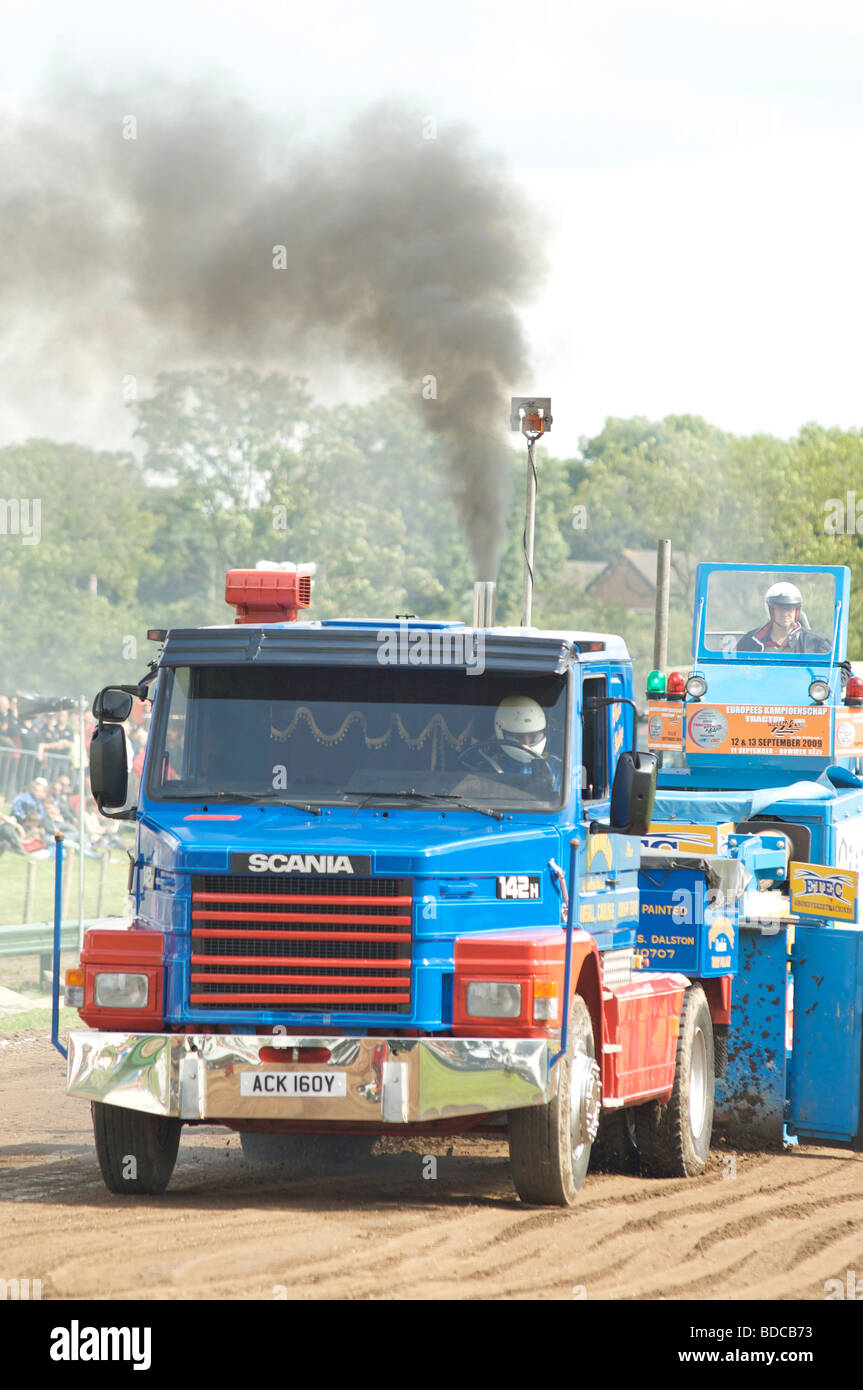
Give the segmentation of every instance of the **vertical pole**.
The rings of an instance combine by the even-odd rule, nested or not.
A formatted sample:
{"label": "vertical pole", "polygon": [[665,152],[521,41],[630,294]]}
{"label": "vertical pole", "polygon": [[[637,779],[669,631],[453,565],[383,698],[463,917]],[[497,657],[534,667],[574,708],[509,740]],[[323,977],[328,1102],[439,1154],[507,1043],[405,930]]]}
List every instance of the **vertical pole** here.
{"label": "vertical pole", "polygon": [[82,695],[79,698],[79,799],[78,822],[79,853],[78,864],[78,921],[79,951],[83,949],[84,923],[84,858],[85,766],[86,752],[85,725],[86,697]]}
{"label": "vertical pole", "polygon": [[[64,878],[62,897],[62,916],[65,920],[69,921],[69,899],[71,888],[72,879],[71,872],[67,872]],[[70,851],[70,859],[71,855],[75,851]]]}
{"label": "vertical pole", "polygon": [[564,996],[561,1007],[562,1011],[562,1023],[560,1049],[550,1059],[548,1065],[549,1074],[561,1057],[565,1056],[568,1048],[569,1006],[569,995],[571,976],[572,946],[572,936],[574,927],[576,904],[578,899],[577,866],[577,855],[581,841],[576,837],[570,841],[570,861],[569,894],[567,909],[564,984]]}
{"label": "vertical pole", "polygon": [[34,920],[33,915],[34,907],[36,862],[29,858],[26,867],[25,893],[23,922],[28,923]]}
{"label": "vertical pole", "polygon": [[671,541],[667,539],[657,541],[656,597],[653,669],[665,670],[667,663],[670,586],[670,569]]}
{"label": "vertical pole", "polygon": [[96,916],[102,918],[104,907],[104,898],[109,854],[106,852],[101,855],[100,860]]}
{"label": "vertical pole", "polygon": [[535,510],[537,479],[534,455],[535,440],[528,439],[528,458],[524,542],[524,564],[523,601],[521,627],[531,627],[532,617],[532,605],[534,574],[534,554]]}
{"label": "vertical pole", "polygon": [[55,879],[53,941],[52,1013],[52,1027],[51,1042],[63,1056],[67,1057],[67,1050],[58,1041],[59,1019],[59,986],[62,918],[63,836],[59,832],[55,836]]}

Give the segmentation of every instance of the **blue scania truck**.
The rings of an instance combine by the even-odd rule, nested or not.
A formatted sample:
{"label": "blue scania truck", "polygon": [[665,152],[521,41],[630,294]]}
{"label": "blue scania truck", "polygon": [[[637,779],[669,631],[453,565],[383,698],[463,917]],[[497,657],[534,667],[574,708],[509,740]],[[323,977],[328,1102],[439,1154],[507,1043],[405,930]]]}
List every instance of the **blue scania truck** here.
{"label": "blue scania truck", "polygon": [[[636,749],[631,660],[621,638],[602,633],[497,627],[489,614],[464,624],[299,619],[311,600],[308,575],[261,568],[229,573],[226,594],[237,618],[225,626],[152,633],[158,652],[139,684],[104,688],[95,699],[90,781],[102,813],[136,823],[130,924],[87,931],[79,969],[67,976],[67,994],[86,1026],[68,1038],[68,1092],[91,1102],[97,1153],[106,1184],[117,1193],[161,1192],[173,1172],[182,1126],[221,1124],[239,1132],[247,1156],[273,1155],[286,1166],[310,1145],[368,1145],[379,1135],[482,1133],[508,1137],[516,1190],[528,1202],[570,1205],[593,1160],[613,1162],[636,1151],[644,1172],[682,1176],[701,1173],[709,1157],[716,1071],[723,1068],[744,886],[784,874],[775,838],[755,832],[678,857],[670,880],[660,836],[649,837],[657,759]],[[131,794],[124,724],[137,697],[153,707],[141,785]],[[643,939],[643,903],[688,947],[685,962]]]}

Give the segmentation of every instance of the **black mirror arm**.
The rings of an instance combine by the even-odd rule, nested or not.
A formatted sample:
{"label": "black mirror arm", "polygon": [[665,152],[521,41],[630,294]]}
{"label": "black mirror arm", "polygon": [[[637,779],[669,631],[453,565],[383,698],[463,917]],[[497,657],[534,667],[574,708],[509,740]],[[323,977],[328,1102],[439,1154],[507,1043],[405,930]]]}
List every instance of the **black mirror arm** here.
{"label": "black mirror arm", "polygon": [[[615,827],[610,824],[592,821],[588,828],[590,834],[603,833],[617,835],[627,835],[636,833],[632,828],[632,821],[628,822],[624,827]],[[638,835],[642,834],[639,830]]]}
{"label": "black mirror arm", "polygon": [[135,820],[137,813],[137,805],[130,807],[118,812],[108,811],[103,808],[101,801],[97,800],[97,808],[101,816],[112,819],[128,821]]}
{"label": "black mirror arm", "polygon": [[638,751],[637,745],[638,727],[638,710],[634,700],[628,697],[591,697],[585,702],[590,709],[606,708],[610,706],[627,704],[631,706],[633,711],[633,738],[632,753],[637,755]]}

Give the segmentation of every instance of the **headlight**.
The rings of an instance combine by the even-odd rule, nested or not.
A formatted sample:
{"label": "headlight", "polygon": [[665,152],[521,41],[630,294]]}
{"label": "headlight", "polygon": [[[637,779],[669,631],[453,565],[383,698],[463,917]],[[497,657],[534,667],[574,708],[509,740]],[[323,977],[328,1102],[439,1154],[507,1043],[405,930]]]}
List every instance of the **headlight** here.
{"label": "headlight", "polygon": [[819,703],[823,702],[829,696],[829,683],[822,679],[814,679],[809,685],[808,692],[811,699]]}
{"label": "headlight", "polygon": [[140,1009],[147,1007],[149,990],[147,974],[108,973],[98,973],[95,978],[94,991],[94,1002],[96,1006],[107,1008]]}
{"label": "headlight", "polygon": [[514,1018],[521,1016],[522,1002],[521,983],[482,981],[472,981],[467,985],[465,1009],[469,1017]]}
{"label": "headlight", "polygon": [[699,699],[706,693],[707,687],[707,683],[705,678],[701,673],[695,672],[690,674],[686,682],[686,693],[693,698]]}

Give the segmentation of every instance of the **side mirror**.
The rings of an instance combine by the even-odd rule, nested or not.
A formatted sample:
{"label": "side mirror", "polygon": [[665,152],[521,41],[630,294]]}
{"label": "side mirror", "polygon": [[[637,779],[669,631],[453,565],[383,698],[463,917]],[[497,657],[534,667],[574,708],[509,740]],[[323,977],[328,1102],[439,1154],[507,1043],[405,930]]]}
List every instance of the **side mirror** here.
{"label": "side mirror", "polygon": [[648,833],[653,814],[658,764],[657,757],[652,753],[624,751],[619,754],[611,795],[610,808],[610,823],[606,826],[593,821],[590,832],[600,831],[642,837]]}
{"label": "side mirror", "polygon": [[105,807],[113,809],[122,808],[126,802],[128,791],[128,767],[125,731],[118,723],[100,725],[93,736],[90,746],[90,777],[91,789],[100,811]]}
{"label": "side mirror", "polygon": [[114,723],[122,723],[128,718],[131,712],[133,703],[133,695],[121,687],[108,687],[101,689],[95,698],[93,705],[93,714],[100,722],[107,721]]}

